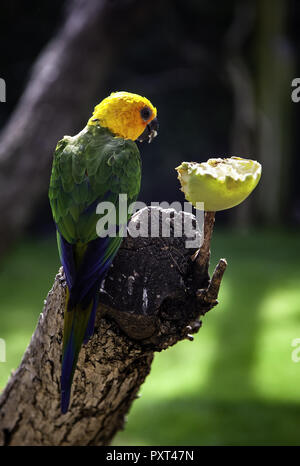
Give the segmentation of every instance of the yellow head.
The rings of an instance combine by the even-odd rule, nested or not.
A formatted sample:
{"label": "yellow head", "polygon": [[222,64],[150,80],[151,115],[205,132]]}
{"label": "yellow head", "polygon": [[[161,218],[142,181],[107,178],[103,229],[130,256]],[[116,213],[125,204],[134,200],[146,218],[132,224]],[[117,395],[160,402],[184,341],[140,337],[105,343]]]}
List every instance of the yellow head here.
{"label": "yellow head", "polygon": [[[157,119],[156,121],[157,110],[148,99],[139,95],[123,91],[113,93],[94,108],[93,116],[88,120],[88,125],[95,125],[100,124],[100,126],[108,128],[115,136],[133,140],[139,139],[144,132],[146,134],[139,140],[143,140],[147,137],[150,143],[157,133]],[[153,121],[155,119],[155,125]]]}

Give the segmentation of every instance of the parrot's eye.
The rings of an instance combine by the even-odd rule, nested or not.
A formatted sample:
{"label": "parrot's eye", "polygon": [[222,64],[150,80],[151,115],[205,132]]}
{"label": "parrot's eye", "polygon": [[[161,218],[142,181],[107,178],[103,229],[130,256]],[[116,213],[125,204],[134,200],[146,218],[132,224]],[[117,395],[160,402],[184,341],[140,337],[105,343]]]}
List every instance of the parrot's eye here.
{"label": "parrot's eye", "polygon": [[140,112],[141,116],[144,121],[148,121],[152,114],[152,112],[150,108],[146,106],[142,108]]}

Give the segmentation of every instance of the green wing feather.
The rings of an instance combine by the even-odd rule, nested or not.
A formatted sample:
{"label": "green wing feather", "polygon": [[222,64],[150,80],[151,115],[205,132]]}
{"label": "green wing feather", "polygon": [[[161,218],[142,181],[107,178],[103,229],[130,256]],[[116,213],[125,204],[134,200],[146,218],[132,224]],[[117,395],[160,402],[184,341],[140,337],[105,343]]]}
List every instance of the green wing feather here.
{"label": "green wing feather", "polygon": [[136,200],[140,188],[141,168],[139,152],[134,142],[115,137],[106,129],[99,126],[89,126],[74,137],[64,137],[57,145],[54,158],[49,190],[49,197],[54,219],[58,232],[58,246],[68,285],[64,327],[63,357],[62,366],[62,412],[68,411],[71,385],[82,341],[91,335],[96,307],[98,287],[120,245],[122,238],[118,236],[107,239],[97,237],[96,226],[101,216],[95,212],[97,204],[102,201],[110,201],[115,205],[117,213],[116,222],[118,226],[118,195],[128,194],[128,205]]}

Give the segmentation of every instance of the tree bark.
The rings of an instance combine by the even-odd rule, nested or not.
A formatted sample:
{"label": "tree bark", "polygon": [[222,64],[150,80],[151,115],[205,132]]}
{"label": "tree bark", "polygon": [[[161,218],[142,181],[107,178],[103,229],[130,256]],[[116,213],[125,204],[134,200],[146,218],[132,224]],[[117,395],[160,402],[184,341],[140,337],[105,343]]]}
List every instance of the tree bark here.
{"label": "tree bark", "polygon": [[34,64],[28,84],[15,110],[0,135],[0,184],[1,188],[0,205],[1,216],[0,229],[0,256],[4,253],[15,238],[22,233],[23,229],[27,225],[41,198],[47,191],[52,157],[57,141],[67,134],[73,134],[81,130],[95,106],[107,93],[106,82],[119,55],[138,29],[150,19],[155,10],[155,1],[149,9],[147,3],[136,0],[71,0],[68,4],[65,20],[56,35],[43,50]]}
{"label": "tree bark", "polygon": [[257,145],[256,150],[258,159],[262,164],[264,172],[264,182],[260,184],[258,191],[260,209],[260,218],[266,223],[273,225],[285,219],[291,207],[287,202],[287,194],[289,190],[290,180],[289,176],[292,164],[291,157],[291,115],[292,109],[290,91],[295,68],[295,59],[288,35],[287,27],[289,4],[283,0],[272,1],[272,14],[270,14],[270,3],[266,0],[256,0],[257,16],[257,32],[255,48],[256,68],[256,76],[255,83],[257,122],[256,137]]}
{"label": "tree bark", "polygon": [[[224,41],[225,49],[226,71],[232,91],[233,103],[233,119],[231,127],[230,142],[230,154],[237,156],[241,155],[246,158],[256,158],[256,118],[255,97],[253,77],[251,73],[251,68],[248,63],[245,49],[247,42],[252,37],[255,21],[255,2],[249,0],[242,2],[236,2],[234,10],[234,16]],[[239,207],[236,212],[229,212],[229,217],[237,228],[241,230],[246,230],[253,221],[254,213],[257,209],[255,196],[251,196],[246,203],[242,203]]]}
{"label": "tree bark", "polygon": [[[0,399],[0,445],[107,445],[124,423],[124,418],[150,370],[154,352],[163,350],[185,338],[192,340],[192,334],[197,332],[201,325],[200,317],[217,304],[217,297],[222,277],[226,267],[226,261],[221,258],[211,279],[208,274],[209,244],[213,226],[213,214],[207,214],[208,219],[203,246],[197,256],[197,248],[186,248],[186,239],[193,237],[185,229],[182,237],[173,236],[175,221],[192,220],[195,229],[194,217],[183,212],[174,214],[170,221],[171,237],[126,237],[100,289],[100,304],[97,316],[94,335],[88,344],[82,348],[74,378],[70,409],[64,416],[60,412],[60,384],[62,328],[65,298],[65,279],[61,269],[47,298],[35,332],[18,369],[12,376]],[[166,212],[158,208],[145,208],[133,217],[134,224],[147,227],[149,233],[150,221],[158,220],[160,226],[167,221]],[[194,234],[199,238],[199,230],[194,230]]]}

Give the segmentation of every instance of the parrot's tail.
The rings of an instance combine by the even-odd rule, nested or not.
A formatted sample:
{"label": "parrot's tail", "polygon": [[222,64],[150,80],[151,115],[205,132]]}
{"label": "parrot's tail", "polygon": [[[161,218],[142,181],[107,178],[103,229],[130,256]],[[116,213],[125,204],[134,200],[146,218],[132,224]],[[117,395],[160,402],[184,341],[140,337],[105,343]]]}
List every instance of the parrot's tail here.
{"label": "parrot's tail", "polygon": [[82,304],[78,304],[70,310],[69,303],[69,290],[67,290],[66,305],[65,309],[64,322],[63,350],[62,361],[61,384],[61,411],[64,415],[68,410],[70,400],[71,388],[80,350],[83,342],[87,343],[93,332],[97,302],[97,297],[93,298],[87,306],[82,306]]}

